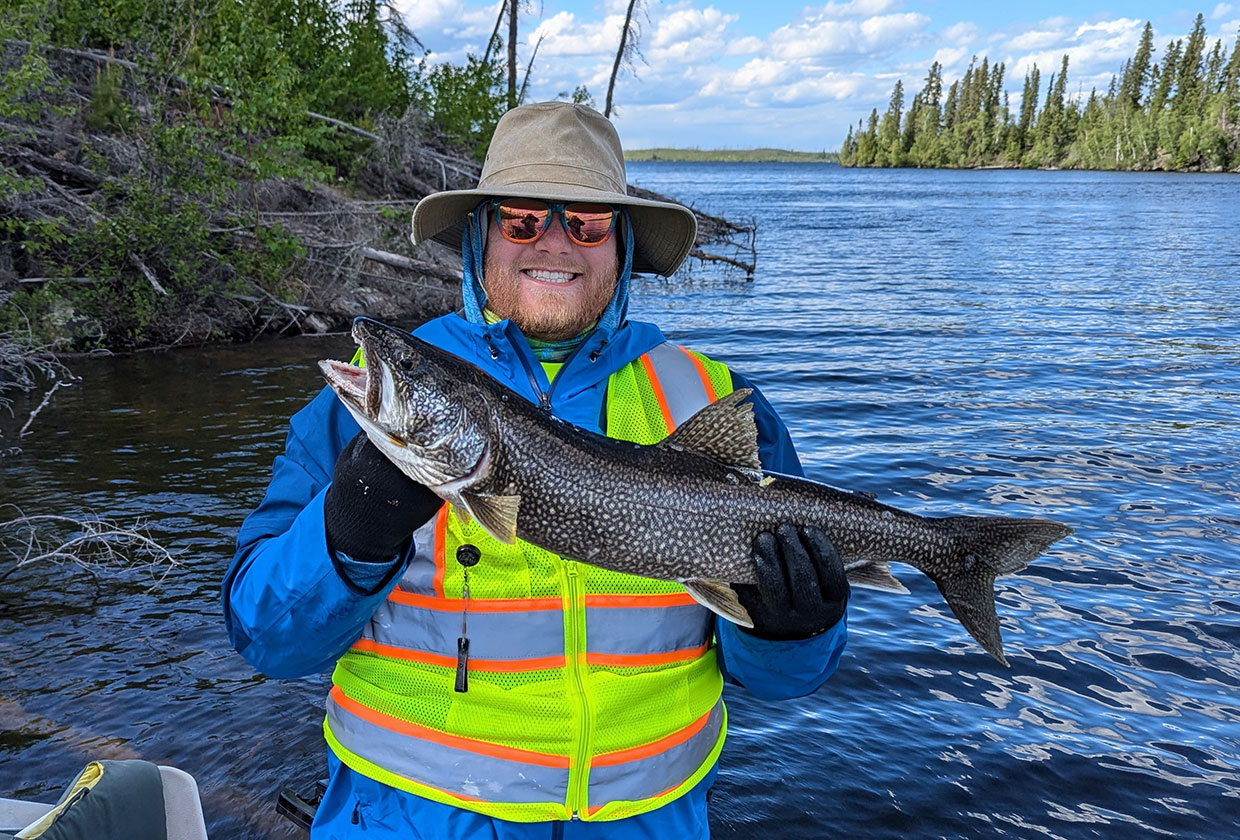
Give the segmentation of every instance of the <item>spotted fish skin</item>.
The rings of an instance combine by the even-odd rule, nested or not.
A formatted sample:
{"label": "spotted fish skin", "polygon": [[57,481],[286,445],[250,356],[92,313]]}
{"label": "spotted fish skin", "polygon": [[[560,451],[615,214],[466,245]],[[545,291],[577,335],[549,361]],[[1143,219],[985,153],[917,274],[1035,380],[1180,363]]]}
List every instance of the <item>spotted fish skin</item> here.
{"label": "spotted fish skin", "polygon": [[761,472],[757,457],[757,435],[747,391],[739,391],[705,408],[659,445],[642,446],[591,433],[550,415],[476,367],[403,332],[360,318],[352,330],[368,364],[366,374],[337,362],[321,362],[326,379],[374,443],[404,472],[476,518],[493,536],[506,541],[519,538],[560,555],[621,572],[682,582],[698,600],[730,620],[746,623],[747,617],[727,585],[757,582],[751,551],[755,536],[782,523],[822,527],[841,556],[852,584],[906,592],[890,572],[891,562],[909,563],[932,579],[961,623],[995,659],[1006,665],[993,598],[994,577],[1022,569],[1072,529],[1050,520],[963,516],[936,518],[920,516],[808,479]]}

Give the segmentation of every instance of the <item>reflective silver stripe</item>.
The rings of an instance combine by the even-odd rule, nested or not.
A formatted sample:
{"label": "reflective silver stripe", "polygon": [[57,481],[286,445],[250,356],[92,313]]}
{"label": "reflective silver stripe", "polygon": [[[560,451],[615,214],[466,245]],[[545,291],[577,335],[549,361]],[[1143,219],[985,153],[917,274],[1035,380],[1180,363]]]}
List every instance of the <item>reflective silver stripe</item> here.
{"label": "reflective silver stripe", "polygon": [[698,411],[710,403],[711,399],[697,367],[685,351],[669,342],[665,342],[649,351],[648,356],[658,379],[669,410],[677,427]]}
{"label": "reflective silver stripe", "polygon": [[[709,641],[713,625],[710,612],[695,604],[664,607],[589,607],[586,611],[588,653],[643,655],[700,648]],[[477,601],[467,620],[471,660],[509,661],[558,658],[558,664],[543,663],[534,667],[563,667],[563,615],[559,609],[540,609],[515,612],[479,612]],[[442,610],[401,603],[398,592],[377,609],[362,637],[377,643],[409,651],[418,651],[449,660],[455,659],[462,615],[454,609]],[[386,653],[400,657],[399,651]]]}
{"label": "reflective silver stripe", "polygon": [[[467,634],[470,641],[470,660],[518,660],[558,656],[558,667],[563,667],[564,649],[563,611],[558,608],[502,612],[483,612],[475,600],[468,614]],[[401,593],[394,593],[375,612],[363,636],[381,644],[420,651],[455,660],[457,655],[457,640],[461,633],[461,612],[455,609],[439,610],[400,602]],[[462,602],[437,599],[445,606]]]}
{"label": "reflective silver stripe", "polygon": [[[609,755],[596,756],[592,761],[589,778],[589,795],[591,807],[598,807],[614,801],[632,801],[652,798],[668,791],[687,780],[707,760],[719,737],[724,719],[722,698],[720,698],[710,712],[705,725],[685,741],[653,755],[642,755],[617,763],[609,763]],[[621,754],[611,754],[612,759],[625,757]]]}
{"label": "reflective silver stripe", "polygon": [[435,531],[440,511],[413,534],[415,552],[414,556],[401,578],[400,586],[407,591],[430,595],[433,594],[433,583],[436,569],[435,552]]}
{"label": "reflective silver stripe", "polygon": [[709,641],[713,628],[712,614],[699,604],[664,607],[612,607],[604,608],[586,607],[587,649],[589,653],[620,654],[648,654],[697,648]]}
{"label": "reflective silver stripe", "polygon": [[[338,689],[334,689],[327,702],[327,722],[332,735],[344,749],[390,772],[420,784],[461,796],[496,803],[563,803],[567,796],[569,779],[568,760],[564,758],[561,766],[547,766],[554,758],[500,747],[440,733],[385,717],[371,710],[366,714],[391,722],[391,728],[360,718],[335,699]],[[420,732],[435,738],[418,737]],[[476,745],[478,749],[462,748]]]}

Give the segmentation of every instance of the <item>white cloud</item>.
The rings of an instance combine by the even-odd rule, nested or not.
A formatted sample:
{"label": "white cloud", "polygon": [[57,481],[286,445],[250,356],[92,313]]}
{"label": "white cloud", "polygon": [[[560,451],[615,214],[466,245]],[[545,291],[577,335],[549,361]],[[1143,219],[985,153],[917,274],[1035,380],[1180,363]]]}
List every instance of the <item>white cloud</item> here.
{"label": "white cloud", "polygon": [[968,44],[978,39],[981,35],[981,30],[977,25],[971,22],[959,22],[945,29],[940,32],[942,39],[954,44]]}
{"label": "white cloud", "polygon": [[853,0],[849,2],[829,2],[818,11],[818,17],[822,18],[839,19],[870,16],[881,14],[900,5],[899,0]]}
{"label": "white cloud", "polygon": [[466,6],[465,0],[397,0],[394,6],[410,29],[421,38],[427,33],[437,31],[445,34],[454,39],[480,38],[484,48],[499,10],[499,3],[482,6]]}
{"label": "white cloud", "polygon": [[764,42],[759,38],[751,36],[747,36],[735,40],[729,43],[725,50],[725,55],[731,56],[746,55],[758,52],[763,48]]}
{"label": "white cloud", "polygon": [[1019,51],[1042,49],[1061,42],[1065,39],[1066,33],[1059,30],[1029,30],[1009,39],[1006,44],[1007,49]]}
{"label": "white cloud", "polygon": [[929,63],[938,62],[943,68],[952,67],[962,62],[971,57],[971,51],[966,47],[948,47],[938,49]]}
{"label": "white cloud", "polygon": [[1140,31],[1144,25],[1143,21],[1129,18],[1121,18],[1116,20],[1091,23],[1079,25],[1073,37],[1076,41],[1091,33],[1114,36],[1126,36],[1131,33]]}
{"label": "white cloud", "polygon": [[1226,3],[1218,3],[1212,11],[1210,16],[1212,20],[1221,20],[1238,7],[1234,4]]}
{"label": "white cloud", "polygon": [[725,14],[710,6],[704,9],[684,8],[676,10],[669,15],[656,21],[656,29],[649,43],[654,47],[666,47],[674,43],[696,39],[708,33],[716,33],[721,36],[724,30],[737,19],[736,15]]}
{"label": "white cloud", "polygon": [[930,22],[928,17],[913,12],[872,17],[861,21],[817,20],[781,27],[770,35],[771,52],[782,59],[790,59],[826,56],[873,56],[887,54],[907,45],[911,37],[927,28]]}

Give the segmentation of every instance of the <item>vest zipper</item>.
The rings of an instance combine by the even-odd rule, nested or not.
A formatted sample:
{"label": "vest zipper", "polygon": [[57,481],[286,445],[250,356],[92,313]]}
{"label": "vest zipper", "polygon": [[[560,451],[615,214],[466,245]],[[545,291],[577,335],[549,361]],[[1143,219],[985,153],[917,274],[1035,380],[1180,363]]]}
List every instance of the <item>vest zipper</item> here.
{"label": "vest zipper", "polygon": [[582,673],[584,665],[584,649],[582,627],[584,620],[584,608],[580,606],[579,577],[577,561],[564,560],[563,565],[565,576],[565,596],[568,602],[566,609],[566,662],[570,672],[573,686],[578,696],[580,715],[580,726],[577,736],[577,751],[570,772],[569,799],[572,807],[572,819],[577,820],[588,805],[586,788],[584,784],[590,753],[590,736],[591,726],[589,702]]}

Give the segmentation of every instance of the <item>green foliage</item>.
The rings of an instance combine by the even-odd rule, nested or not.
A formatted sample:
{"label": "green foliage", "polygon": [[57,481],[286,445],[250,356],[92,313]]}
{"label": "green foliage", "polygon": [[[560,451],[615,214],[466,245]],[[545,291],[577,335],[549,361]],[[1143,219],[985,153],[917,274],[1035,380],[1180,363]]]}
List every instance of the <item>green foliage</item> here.
{"label": "green foliage", "polygon": [[497,122],[508,107],[503,67],[498,58],[485,62],[470,54],[464,66],[438,64],[428,67],[426,61],[419,65],[414,84],[415,97],[425,113],[440,125],[447,136],[471,151],[478,160],[483,159]]}
{"label": "green foliage", "polygon": [[[0,118],[29,124],[30,137],[50,115],[74,126],[73,166],[92,170],[102,187],[74,193],[73,223],[40,210],[10,212],[12,207],[49,205],[32,193],[38,181],[0,164],[0,245],[22,263],[23,277],[61,278],[14,290],[12,297],[49,339],[117,347],[174,342],[191,316],[220,330],[211,316],[233,302],[235,309],[257,298],[291,302],[301,290],[295,279],[306,254],[295,235],[254,217],[256,186],[270,177],[327,182],[346,191],[383,118],[400,118],[412,105],[443,125],[449,135],[481,157],[504,108],[500,64],[469,58],[463,65],[431,64],[389,3],[382,0],[180,0],[174,4],[141,0],[4,0],[0,36],[9,40],[0,72]],[[89,57],[68,58],[60,48],[115,56],[93,68]],[[123,162],[114,158],[119,144],[89,135],[124,135]]]}
{"label": "green foliage", "polygon": [[85,116],[85,121],[88,127],[98,130],[118,129],[123,131],[131,122],[131,113],[122,91],[124,68],[114,63],[108,63],[97,70],[95,85]]}
{"label": "green foliage", "polygon": [[595,109],[594,99],[586,85],[582,84],[576,87],[572,92],[562,91],[557,95],[557,99],[570,101],[575,104],[582,104]]}
{"label": "green foliage", "polygon": [[843,165],[960,167],[1005,166],[1111,169],[1171,169],[1240,170],[1240,36],[1229,54],[1221,40],[1208,45],[1203,16],[1199,14],[1188,37],[1168,43],[1160,63],[1154,63],[1152,26],[1147,23],[1133,57],[1125,63],[1105,94],[1093,91],[1084,103],[1069,96],[1069,60],[1065,54],[1058,72],[1051,75],[1040,110],[1041,73],[1035,65],[1025,76],[1020,105],[1013,114],[1002,94],[1005,65],[971,62],[963,77],[951,84],[940,114],[941,68],[936,62],[905,113],[903,81],[897,81],[886,114],[871,113],[868,125],[851,127],[840,156]]}

